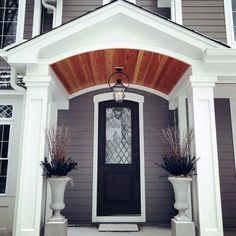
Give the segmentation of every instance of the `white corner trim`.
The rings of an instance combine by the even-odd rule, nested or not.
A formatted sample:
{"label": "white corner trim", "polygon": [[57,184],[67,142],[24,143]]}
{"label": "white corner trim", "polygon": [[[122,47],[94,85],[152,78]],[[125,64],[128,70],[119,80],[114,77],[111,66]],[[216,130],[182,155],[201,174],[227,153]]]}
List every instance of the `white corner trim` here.
{"label": "white corner trim", "polygon": [[232,130],[233,146],[234,154],[235,168],[235,172],[236,170],[236,98],[230,98],[230,110],[231,120]]}
{"label": "white corner trim", "polygon": [[23,41],[24,33],[25,17],[26,4],[26,0],[20,0],[19,3],[18,13],[17,20],[16,38],[16,43],[22,42]]}
{"label": "white corner trim", "polygon": [[94,96],[94,126],[93,161],[93,179],[92,202],[92,222],[146,222],[146,211],[145,188],[145,183],[144,148],[144,137],[143,114],[143,109],[144,97],[140,95],[132,93],[125,93],[125,100],[133,101],[139,103],[139,117],[140,151],[140,183],[141,205],[141,216],[97,216],[97,185],[98,163],[97,165],[98,159],[98,121],[99,107],[99,103],[103,101],[113,100],[113,93],[105,93]]}
{"label": "white corner trim", "polygon": [[227,44],[231,46],[232,47],[236,48],[236,40],[234,38],[233,20],[232,11],[232,0],[224,0],[224,6],[225,20],[226,30]]}
{"label": "white corner trim", "polygon": [[41,5],[41,1],[37,0],[34,0],[34,8],[33,19],[32,34],[32,38],[40,34],[41,22],[41,9],[42,9]]}

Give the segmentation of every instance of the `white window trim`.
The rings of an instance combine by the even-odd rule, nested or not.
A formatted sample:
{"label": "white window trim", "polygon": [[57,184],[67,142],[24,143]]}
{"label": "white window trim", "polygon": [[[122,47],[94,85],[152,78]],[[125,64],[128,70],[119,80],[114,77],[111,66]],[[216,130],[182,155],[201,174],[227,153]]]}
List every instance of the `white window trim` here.
{"label": "white window trim", "polygon": [[182,0],[158,0],[157,3],[158,3],[158,7],[163,8],[170,8],[171,12],[171,20],[177,23],[182,25],[183,24],[182,9]]}
{"label": "white window trim", "polygon": [[10,178],[8,177],[11,175],[10,170],[10,166],[12,166],[12,161],[13,161],[11,157],[12,157],[12,149],[13,131],[14,124],[15,110],[15,104],[11,102],[3,101],[4,102],[0,102],[0,105],[12,105],[13,107],[12,117],[10,118],[0,118],[0,125],[10,125],[9,141],[8,146],[8,154],[7,161],[8,159],[7,173],[6,182],[5,193],[0,193],[0,197],[4,197],[8,195],[8,189],[9,185],[8,183]]}
{"label": "white window trim", "polygon": [[18,5],[19,3],[18,8],[17,24],[16,35],[16,43],[19,43],[23,41],[24,35],[25,18],[26,4],[26,0],[19,0]]}
{"label": "white window trim", "polygon": [[92,222],[146,222],[145,185],[145,181],[144,146],[144,138],[143,115],[143,107],[144,97],[140,95],[132,93],[125,93],[125,100],[137,102],[139,103],[139,117],[140,151],[140,183],[141,205],[141,215],[139,216],[101,216],[97,216],[97,177],[98,169],[97,171],[98,166],[97,161],[98,163],[98,123],[99,103],[103,101],[113,100],[113,93],[105,93],[94,96],[94,138],[93,161],[93,179],[92,202]]}
{"label": "white window trim", "polygon": [[12,142],[13,126],[13,122],[9,119],[10,120],[3,119],[5,120],[1,119],[0,121],[0,125],[10,125],[10,129],[8,145],[8,149],[7,158],[0,158],[0,160],[6,160],[8,161],[7,168],[6,182],[5,193],[0,193],[0,197],[4,197],[8,195],[8,189],[9,185],[8,185],[10,173],[10,168],[12,160],[11,156],[12,150],[11,144]]}
{"label": "white window trim", "polygon": [[[103,0],[103,5],[107,4],[111,2],[111,0]],[[132,3],[136,4],[136,0],[126,0]]]}
{"label": "white window trim", "polygon": [[224,4],[225,18],[226,30],[227,44],[232,47],[235,48],[236,48],[236,40],[234,38],[234,32],[232,10],[232,4],[231,0],[224,0]]}

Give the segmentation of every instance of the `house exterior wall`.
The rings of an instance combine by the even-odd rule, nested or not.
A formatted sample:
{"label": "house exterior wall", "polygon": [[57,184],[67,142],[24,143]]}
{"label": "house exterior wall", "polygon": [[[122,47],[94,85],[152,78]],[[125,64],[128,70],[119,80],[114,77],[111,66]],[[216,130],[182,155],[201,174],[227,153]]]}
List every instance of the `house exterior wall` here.
{"label": "house exterior wall", "polygon": [[[100,90],[98,91],[89,93],[75,98],[70,101],[70,109],[67,111],[59,111],[58,118],[58,123],[71,126],[74,131],[73,139],[69,148],[69,156],[78,161],[79,170],[71,173],[74,183],[74,187],[68,187],[65,194],[65,200],[66,206],[64,213],[70,223],[91,222],[92,216],[92,201],[93,157],[93,141],[94,119],[93,108],[94,110],[93,96],[105,92]],[[168,222],[173,217],[174,213],[173,206],[174,200],[172,188],[166,178],[159,178],[159,176],[165,175],[164,171],[156,166],[154,162],[160,162],[162,150],[161,145],[154,132],[154,129],[158,130],[163,127],[165,127],[172,122],[173,113],[169,111],[167,101],[157,96],[146,92],[134,91],[144,96],[144,139],[146,192],[146,212],[147,222]]]}
{"label": "house exterior wall", "polygon": [[[63,2],[63,17],[62,22],[65,23],[88,12],[94,10],[98,7],[102,6],[104,1],[100,0],[68,0]],[[157,5],[157,1],[155,0],[136,0],[136,4],[146,9],[160,14],[164,16],[169,18],[170,16],[170,10],[167,8],[158,8]]]}
{"label": "house exterior wall", "polygon": [[236,186],[235,167],[235,163],[233,145],[232,131],[230,111],[230,106],[229,99],[215,99],[216,126],[217,130],[218,155],[219,159],[220,184],[221,188],[222,210],[223,216],[223,221],[224,227],[236,227]]}
{"label": "house exterior wall", "polygon": [[226,36],[225,16],[224,13],[224,4],[223,0],[182,0],[183,23],[184,25],[213,38],[227,43]]}

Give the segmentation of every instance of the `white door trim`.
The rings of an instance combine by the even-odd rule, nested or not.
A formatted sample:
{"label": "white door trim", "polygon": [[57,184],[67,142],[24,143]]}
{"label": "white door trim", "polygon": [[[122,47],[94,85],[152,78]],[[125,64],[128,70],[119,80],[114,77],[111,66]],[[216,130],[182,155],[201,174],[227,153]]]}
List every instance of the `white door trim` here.
{"label": "white door trim", "polygon": [[139,119],[140,153],[140,183],[141,205],[141,215],[135,216],[113,216],[115,217],[109,216],[97,216],[97,185],[98,163],[97,165],[98,159],[98,124],[99,104],[100,102],[109,100],[113,100],[113,93],[104,93],[94,96],[94,137],[93,160],[93,175],[92,210],[92,222],[145,222],[146,220],[145,192],[145,177],[144,154],[144,139],[143,116],[143,107],[144,97],[140,95],[132,93],[126,93],[125,100],[133,101],[139,103]]}

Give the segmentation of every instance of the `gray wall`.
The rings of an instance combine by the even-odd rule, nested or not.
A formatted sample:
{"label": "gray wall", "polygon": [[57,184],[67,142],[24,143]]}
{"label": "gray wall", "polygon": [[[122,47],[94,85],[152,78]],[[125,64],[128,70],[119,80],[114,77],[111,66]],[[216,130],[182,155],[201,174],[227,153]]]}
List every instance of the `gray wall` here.
{"label": "gray wall", "polygon": [[223,215],[223,223],[225,227],[236,227],[236,178],[235,165],[233,145],[231,121],[230,116],[230,112],[229,99],[215,99],[216,118],[217,136],[218,149],[219,163],[220,181],[221,189],[222,209]]}
{"label": "gray wall", "polygon": [[[75,129],[69,152],[69,156],[78,161],[79,171],[74,171],[72,175],[74,182],[74,186],[67,189],[65,195],[66,207],[64,211],[65,216],[69,219],[69,223],[91,222],[92,198],[92,178],[93,156],[93,132],[94,126],[93,99],[93,95],[101,93],[101,91],[95,91],[70,100],[70,109],[67,111],[59,111],[59,123],[68,125]],[[165,127],[169,124],[170,116],[172,119],[172,114],[168,109],[168,102],[160,97],[150,94],[151,93],[137,92],[140,94],[144,95],[144,120],[145,166],[146,190],[146,198],[147,220],[149,222],[169,222],[174,213],[173,208],[173,202],[174,204],[172,187],[166,178],[157,178],[161,175],[165,175],[164,171],[155,166],[154,162],[160,162],[161,158],[162,148],[153,131],[160,128]]]}
{"label": "gray wall", "polygon": [[[67,0],[63,2],[63,23],[67,22],[88,12],[91,11],[95,10],[97,7],[102,6],[103,2],[102,0]],[[136,4],[149,10],[160,14],[167,17],[170,17],[170,10],[166,8],[157,8],[157,1],[155,0],[136,0]]]}
{"label": "gray wall", "polygon": [[225,23],[224,8],[224,4],[223,0],[182,0],[183,22],[184,25],[207,35],[213,38],[217,39],[221,41],[226,42],[226,32]]}

